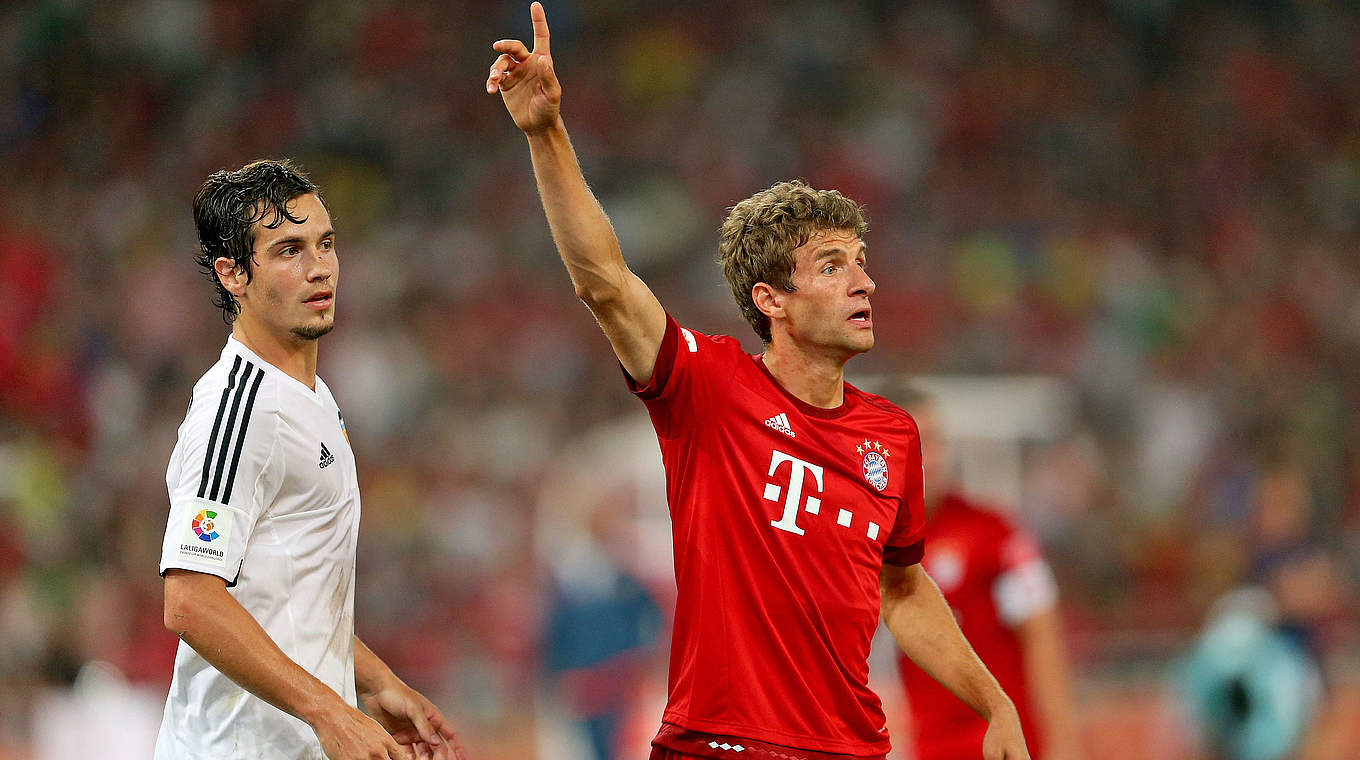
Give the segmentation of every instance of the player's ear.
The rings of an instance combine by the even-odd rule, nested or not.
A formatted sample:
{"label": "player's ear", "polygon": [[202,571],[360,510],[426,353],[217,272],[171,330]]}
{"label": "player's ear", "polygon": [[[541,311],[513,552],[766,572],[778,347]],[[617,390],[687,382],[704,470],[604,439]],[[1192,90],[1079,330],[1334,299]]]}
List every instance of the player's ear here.
{"label": "player's ear", "polygon": [[224,257],[219,257],[214,262],[214,268],[219,280],[225,289],[234,296],[240,296],[244,295],[249,278],[246,268],[237,264],[234,260]]}
{"label": "player's ear", "polygon": [[782,298],[786,295],[785,291],[775,288],[765,282],[758,282],[752,288],[752,297],[756,308],[769,318],[781,317],[785,316]]}

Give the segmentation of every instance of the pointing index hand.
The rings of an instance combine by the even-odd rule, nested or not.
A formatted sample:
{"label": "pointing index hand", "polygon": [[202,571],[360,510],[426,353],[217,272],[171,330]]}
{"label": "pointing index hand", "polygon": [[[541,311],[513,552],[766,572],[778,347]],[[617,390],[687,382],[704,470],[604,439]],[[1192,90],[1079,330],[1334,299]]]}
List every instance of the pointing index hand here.
{"label": "pointing index hand", "polygon": [[550,40],[546,14],[540,2],[531,4],[530,13],[534,36],[532,51],[518,40],[504,39],[493,44],[492,49],[499,55],[492,65],[486,83],[487,94],[500,93],[507,110],[518,127],[528,135],[540,133],[558,123],[561,95],[561,87],[555,73],[550,53]]}

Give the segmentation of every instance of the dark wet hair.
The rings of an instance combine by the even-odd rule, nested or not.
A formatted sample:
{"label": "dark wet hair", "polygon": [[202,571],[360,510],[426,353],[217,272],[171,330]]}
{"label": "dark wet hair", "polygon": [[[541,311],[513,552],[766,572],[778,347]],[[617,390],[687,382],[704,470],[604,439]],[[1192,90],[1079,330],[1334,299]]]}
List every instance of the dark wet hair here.
{"label": "dark wet hair", "polygon": [[214,267],[217,258],[228,258],[245,271],[249,280],[252,274],[254,225],[263,221],[265,228],[274,229],[286,222],[302,223],[305,219],[292,216],[286,209],[287,203],[302,195],[315,194],[320,198],[319,190],[295,164],[286,159],[254,161],[235,171],[221,170],[210,175],[194,195],[193,212],[199,238],[195,261],[215,287],[213,303],[222,310],[224,321],[230,324],[239,316],[240,303],[223,285]]}

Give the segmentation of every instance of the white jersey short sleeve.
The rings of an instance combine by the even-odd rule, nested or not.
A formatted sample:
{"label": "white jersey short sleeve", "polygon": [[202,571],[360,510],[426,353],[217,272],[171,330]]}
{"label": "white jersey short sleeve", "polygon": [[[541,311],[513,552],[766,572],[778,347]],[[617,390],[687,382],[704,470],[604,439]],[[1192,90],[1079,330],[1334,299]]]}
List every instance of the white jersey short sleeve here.
{"label": "white jersey short sleeve", "polygon": [[160,574],[173,567],[214,574],[225,579],[230,587],[236,585],[247,545],[257,519],[277,495],[282,463],[271,457],[278,440],[277,390],[272,382],[261,400],[260,392],[266,373],[262,363],[233,352],[230,362],[220,361],[197,384],[166,474],[171,507],[161,555]]}
{"label": "white jersey short sleeve", "polygon": [[[357,705],[353,659],[354,572],[360,505],[355,465],[338,405],[319,376],[314,391],[264,361],[236,340],[230,338],[218,362],[198,381],[167,470],[170,510],[160,561],[160,572],[179,568],[223,577],[230,592],[288,657],[337,692],[348,704]],[[156,750],[156,760],[282,759],[325,758],[310,726],[245,691],[181,640]]]}

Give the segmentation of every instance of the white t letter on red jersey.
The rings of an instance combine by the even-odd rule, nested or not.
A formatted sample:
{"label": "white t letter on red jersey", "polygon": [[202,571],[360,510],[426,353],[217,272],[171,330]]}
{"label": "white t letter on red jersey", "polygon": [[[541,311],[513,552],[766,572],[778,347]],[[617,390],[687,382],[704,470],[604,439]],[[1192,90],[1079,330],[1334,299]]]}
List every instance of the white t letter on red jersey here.
{"label": "white t letter on red jersey", "polygon": [[[802,505],[802,492],[805,472],[811,472],[815,480],[817,492],[821,492],[823,488],[823,468],[774,449],[768,475],[773,476],[783,462],[789,462],[791,466],[790,480],[784,503],[784,512],[779,520],[770,522],[773,527],[799,535],[804,535],[805,531],[797,526],[796,519]],[[778,485],[767,483],[764,492],[764,499],[777,502],[781,490]],[[808,497],[807,510],[815,515],[819,510],[821,501],[816,497]]]}

